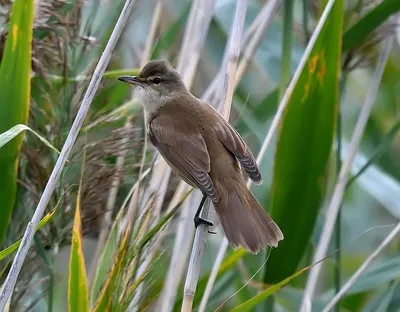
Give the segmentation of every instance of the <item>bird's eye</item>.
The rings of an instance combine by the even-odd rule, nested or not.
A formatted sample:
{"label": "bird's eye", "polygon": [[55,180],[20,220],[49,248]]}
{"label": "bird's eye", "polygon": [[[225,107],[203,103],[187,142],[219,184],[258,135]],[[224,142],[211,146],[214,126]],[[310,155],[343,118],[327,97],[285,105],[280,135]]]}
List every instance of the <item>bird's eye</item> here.
{"label": "bird's eye", "polygon": [[153,83],[158,85],[159,84],[161,83],[161,78],[160,77],[156,77],[153,79]]}

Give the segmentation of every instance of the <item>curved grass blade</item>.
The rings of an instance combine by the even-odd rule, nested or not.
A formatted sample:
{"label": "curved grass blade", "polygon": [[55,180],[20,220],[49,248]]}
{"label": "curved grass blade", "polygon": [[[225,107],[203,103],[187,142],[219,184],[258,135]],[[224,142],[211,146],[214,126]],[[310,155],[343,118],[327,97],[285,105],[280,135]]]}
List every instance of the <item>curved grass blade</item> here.
{"label": "curved grass blade", "polygon": [[16,137],[22,132],[26,130],[27,130],[31,132],[37,136],[39,140],[43,142],[44,144],[53,150],[58,154],[60,154],[60,152],[48,141],[42,136],[38,133],[27,126],[22,124],[18,124],[13,127],[5,132],[0,134],[0,148],[1,148],[9,142]]}
{"label": "curved grass blade", "polygon": [[168,222],[177,211],[180,207],[183,202],[189,195],[192,191],[192,188],[190,191],[185,194],[177,205],[159,221],[158,224],[153,227],[144,237],[139,246],[140,250],[141,249],[153,238],[155,234],[159,232],[164,225]]}
{"label": "curved grass blade", "polygon": [[[20,240],[19,240],[0,252],[0,261],[7,257],[9,255],[14,251],[17,250],[22,240],[21,238]],[[41,229],[42,227],[48,223],[54,214],[56,210],[57,207],[43,217],[39,223],[36,229],[37,230]]]}
{"label": "curved grass blade", "polygon": [[359,44],[372,32],[379,26],[391,15],[399,11],[400,9],[400,0],[386,0],[382,2],[369,12],[344,34],[343,38],[343,42],[342,51],[345,52],[351,50]]}
{"label": "curved grass blade", "polygon": [[[4,132],[11,128],[17,124],[26,124],[28,119],[30,100],[32,32],[33,25],[34,5],[33,0],[15,0],[12,7],[11,18],[9,26],[8,33],[0,68],[0,133]],[[0,212],[0,243],[2,242],[7,230],[9,221],[14,205],[17,187],[17,177],[19,152],[23,142],[23,134],[19,134],[15,139],[10,142],[0,150],[0,201],[2,205]]]}
{"label": "curved grass blade", "polygon": [[339,77],[343,11],[343,0],[336,0],[324,24],[307,61],[294,88],[283,116],[278,138],[273,176],[271,216],[281,228],[285,238],[272,252],[268,262],[268,269],[264,277],[264,283],[269,284],[278,282],[295,272],[298,265],[309,243],[324,193],[325,175],[335,131],[336,118],[338,106],[338,77]]}
{"label": "curved grass blade", "polygon": [[[324,261],[338,251],[335,251],[323,259],[317,262],[298,271],[274,285],[272,285],[268,288],[252,298],[240,305],[233,309],[232,312],[238,312],[253,311],[253,308],[258,304],[262,302],[272,295],[274,294],[291,281],[302,274],[310,269],[314,266]],[[268,265],[268,271],[270,268]]]}

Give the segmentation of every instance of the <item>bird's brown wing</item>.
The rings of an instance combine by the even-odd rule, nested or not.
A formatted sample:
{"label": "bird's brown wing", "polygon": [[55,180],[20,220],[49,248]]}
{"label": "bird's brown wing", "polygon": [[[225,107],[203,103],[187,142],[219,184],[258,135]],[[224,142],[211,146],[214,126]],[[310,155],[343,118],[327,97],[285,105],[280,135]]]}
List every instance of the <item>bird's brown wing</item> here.
{"label": "bird's brown wing", "polygon": [[219,201],[219,196],[214,188],[213,183],[209,175],[210,169],[210,158],[206,144],[200,131],[196,131],[195,127],[186,120],[181,121],[168,114],[160,114],[149,121],[149,137],[152,143],[171,166],[178,170],[184,180],[193,186],[197,187],[215,202]]}
{"label": "bird's brown wing", "polygon": [[241,137],[239,133],[218,113],[214,110],[214,116],[218,118],[218,122],[215,122],[213,128],[215,133],[218,138],[224,145],[237,159],[240,163],[247,174],[255,183],[260,184],[262,183],[262,177],[260,172],[255,158],[250,149]]}

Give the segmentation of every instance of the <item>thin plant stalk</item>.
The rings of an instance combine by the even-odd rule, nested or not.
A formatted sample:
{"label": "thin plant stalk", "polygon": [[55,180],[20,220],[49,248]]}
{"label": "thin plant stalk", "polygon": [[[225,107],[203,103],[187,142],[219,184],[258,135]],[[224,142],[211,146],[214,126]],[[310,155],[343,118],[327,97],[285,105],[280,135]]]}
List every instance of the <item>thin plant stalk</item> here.
{"label": "thin plant stalk", "polygon": [[149,32],[146,43],[145,49],[142,55],[140,67],[143,68],[150,60],[153,47],[156,35],[160,20],[161,20],[161,16],[163,4],[163,0],[158,0],[156,4],[156,6],[153,13],[152,20],[150,27]]}
{"label": "thin plant stalk", "polygon": [[246,47],[243,52],[243,56],[241,57],[235,78],[235,87],[237,87],[240,81],[243,77],[246,71],[249,64],[253,59],[266,31],[271,24],[275,15],[281,4],[281,0],[269,0],[263,7],[252,24],[255,23],[258,18],[261,17],[261,21],[257,23],[257,26],[254,30],[254,34],[249,40],[248,44],[246,44]]}
{"label": "thin plant stalk", "polygon": [[[178,287],[185,269],[194,231],[193,223],[188,221],[193,214],[193,209],[187,209],[191,207],[184,206],[180,211],[179,221],[177,227],[169,266],[158,305],[159,311],[172,311],[174,305]],[[191,188],[185,183],[180,183],[177,190],[174,195],[174,198],[180,194]],[[191,196],[186,202],[193,206],[199,201],[198,196]],[[170,203],[175,201],[174,199]]]}
{"label": "thin plant stalk", "polygon": [[7,301],[10,297],[13,291],[19,274],[32,242],[36,227],[44,212],[61,175],[63,169],[69,156],[81,128],[83,124],[91,103],[102,79],[102,76],[111,58],[112,53],[127,21],[134,4],[136,0],[127,0],[123,8],[115,27],[95,69],[84,97],[76,117],[57,161],[53,170],[33,216],[27,226],[20,246],[15,257],[0,294],[0,311],[3,311]]}
{"label": "thin plant stalk", "polygon": [[[365,101],[357,121],[352,137],[349,148],[349,152],[347,157],[343,162],[340,172],[339,177],[327,210],[324,224],[320,240],[313,258],[313,264],[325,256],[330,242],[339,208],[342,201],[352,163],[357,153],[359,145],[365,129],[380,83],[394,40],[393,35],[384,41],[382,50],[381,50],[375,72],[372,78]],[[320,273],[321,267],[320,263],[311,269],[307,282],[301,307],[301,311],[307,312],[311,311],[312,299]]]}
{"label": "thin plant stalk", "polygon": [[[336,178],[338,178],[340,173],[340,169],[342,164],[341,160],[342,146],[341,142],[342,138],[342,126],[341,105],[340,105],[345,94],[345,89],[347,78],[347,74],[344,72],[340,82],[340,100],[338,104],[337,118],[336,133],[337,146],[336,153]],[[342,207],[340,205],[338,213],[338,220],[336,224],[336,228],[335,241],[337,253],[336,254],[336,265],[334,270],[335,280],[335,290],[336,294],[339,291],[341,283],[341,233],[342,229],[341,228],[342,216],[341,211]],[[340,310],[340,306],[337,306],[336,311],[339,312]]]}
{"label": "thin plant stalk", "polygon": [[359,268],[348,280],[342,287],[340,290],[325,307],[321,312],[327,312],[331,310],[354,284],[365,271],[366,271],[373,261],[377,260],[376,259],[385,247],[399,234],[400,230],[400,222],[396,226],[384,240],[369,256],[363,263]]}
{"label": "thin plant stalk", "polygon": [[[313,34],[310,39],[303,55],[290,83],[283,96],[278,107],[278,109],[272,121],[271,126],[263,142],[257,158],[257,163],[260,164],[265,154],[278,127],[284,111],[289,101],[290,97],[297,82],[310,55],[312,50],[333,5],[335,0],[329,0],[324,10]],[[217,258],[214,264],[209,278],[207,282],[206,290],[207,294],[210,294],[216,280],[217,274],[223,260],[223,256],[219,256],[225,253],[229,243],[225,237],[221,243]],[[249,188],[253,183],[249,180],[248,184]],[[208,298],[204,299],[207,303]]]}
{"label": "thin plant stalk", "polygon": [[[247,6],[245,0],[238,0],[232,27],[231,36],[229,43],[227,70],[224,83],[224,90],[221,102],[224,105],[220,111],[226,120],[229,117],[230,109],[233,96],[236,70],[240,51],[241,41]],[[182,308],[182,312],[192,311],[193,300],[197,285],[201,263],[201,259],[205,244],[204,240],[208,226],[204,225],[199,225],[196,230],[195,238],[190,259],[187,276],[184,289],[184,296]],[[208,197],[204,204],[201,217],[207,219],[208,217],[208,212],[211,202]]]}
{"label": "thin plant stalk", "polygon": [[189,54],[185,55],[190,59],[185,63],[181,66],[185,66],[182,77],[186,84],[187,85],[191,86],[193,82],[195,74],[196,69],[200,58],[201,53],[208,31],[208,30],[213,14],[215,2],[214,0],[202,0],[196,11],[196,16],[193,27],[198,30],[198,35],[197,40],[191,40],[191,48]]}
{"label": "thin plant stalk", "polygon": [[282,54],[280,72],[280,96],[284,93],[286,86],[289,81],[291,73],[291,58],[292,52],[293,30],[293,18],[294,0],[284,0],[284,16],[283,35]]}
{"label": "thin plant stalk", "polygon": [[[262,40],[262,36],[267,28],[271,24],[276,12],[279,7],[281,0],[271,0],[266,3],[249,27],[243,37],[241,44],[244,48],[244,44],[248,42],[245,46],[243,53],[243,57],[240,61],[236,75],[235,83],[235,87],[237,87],[257,49]],[[217,74],[204,93],[201,99],[204,101],[215,107],[220,98],[220,93],[217,92],[222,89],[220,87],[223,80],[223,77],[226,72],[227,58],[228,49],[225,49],[221,66]],[[226,46],[229,47],[229,37]]]}
{"label": "thin plant stalk", "polygon": [[190,11],[187,23],[186,24],[184,35],[176,69],[182,76],[185,69],[185,66],[189,57],[189,47],[191,43],[191,37],[193,34],[192,29],[193,31],[198,8],[201,1],[199,0],[193,0]]}
{"label": "thin plant stalk", "polygon": [[[102,225],[97,244],[95,254],[91,263],[88,278],[88,286],[92,285],[97,267],[99,259],[104,249],[111,226],[111,220],[117,196],[121,180],[119,173],[124,165],[127,150],[123,147],[121,155],[118,156],[116,162],[116,173],[113,179],[113,186],[110,190],[108,195],[106,207],[106,211],[103,218],[103,225]],[[154,41],[161,14],[162,4],[162,0],[158,0],[153,15],[148,38],[146,44],[145,50],[143,53],[141,63],[141,68],[148,62],[151,55],[151,51]],[[139,186],[142,179],[143,179],[142,175],[144,162],[144,156],[142,156],[139,178]],[[128,134],[131,127],[131,118],[129,116],[124,126]],[[124,137],[121,141],[121,145],[124,146],[128,143],[129,137]],[[145,136],[143,152],[145,155],[147,148],[147,141]]]}

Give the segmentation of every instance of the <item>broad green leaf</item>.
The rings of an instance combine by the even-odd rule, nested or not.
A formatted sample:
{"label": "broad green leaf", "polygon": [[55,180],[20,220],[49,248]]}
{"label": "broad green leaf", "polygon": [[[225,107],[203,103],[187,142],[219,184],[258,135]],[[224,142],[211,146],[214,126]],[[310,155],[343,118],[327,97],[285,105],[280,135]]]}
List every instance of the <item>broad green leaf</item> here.
{"label": "broad green leaf", "polygon": [[272,251],[268,262],[268,268],[263,282],[271,285],[294,273],[309,243],[324,193],[325,175],[334,135],[338,102],[338,81],[340,65],[340,45],[342,34],[343,0],[337,0],[331,10],[307,61],[294,88],[283,116],[279,133],[274,165],[271,208],[271,215],[281,229],[285,237],[278,247]]}
{"label": "broad green leaf", "polygon": [[[33,0],[15,0],[12,7],[11,18],[9,26],[7,39],[0,67],[0,133],[7,131],[17,124],[26,124],[28,120],[30,97],[31,67],[31,48],[34,7]],[[14,206],[17,184],[18,156],[23,140],[23,134],[19,134],[15,139],[10,142],[0,150],[0,201],[2,205],[0,212],[0,243],[2,242],[7,230],[10,217]]]}
{"label": "broad green leaf", "polygon": [[[21,238],[20,240],[19,240],[0,252],[0,261],[2,260],[9,255],[14,251],[18,249],[22,240]],[[57,207],[50,212],[44,216],[38,224],[36,231],[37,231],[40,229],[50,221],[55,212]]]}
{"label": "broad green leaf", "polygon": [[342,51],[348,51],[352,49],[362,42],[372,32],[379,26],[391,15],[395,13],[400,10],[400,0],[385,0],[371,10],[352,27],[347,31],[345,33],[343,37],[343,42]]}
{"label": "broad green leaf", "polygon": [[18,124],[13,127],[5,132],[0,134],[0,149],[14,138],[18,136],[21,132],[27,130],[31,132],[36,135],[39,139],[41,141],[46,145],[53,150],[58,154],[60,154],[60,152],[48,141],[42,136],[27,126],[22,124]]}
{"label": "broad green leaf", "polygon": [[[79,188],[77,199],[73,230],[72,231],[72,237],[70,261],[68,289],[68,307],[70,312],[84,312],[89,311],[89,305],[88,290],[84,257],[82,247],[82,232],[81,227],[80,204],[80,190]],[[82,182],[81,180],[80,187],[81,189]]]}

